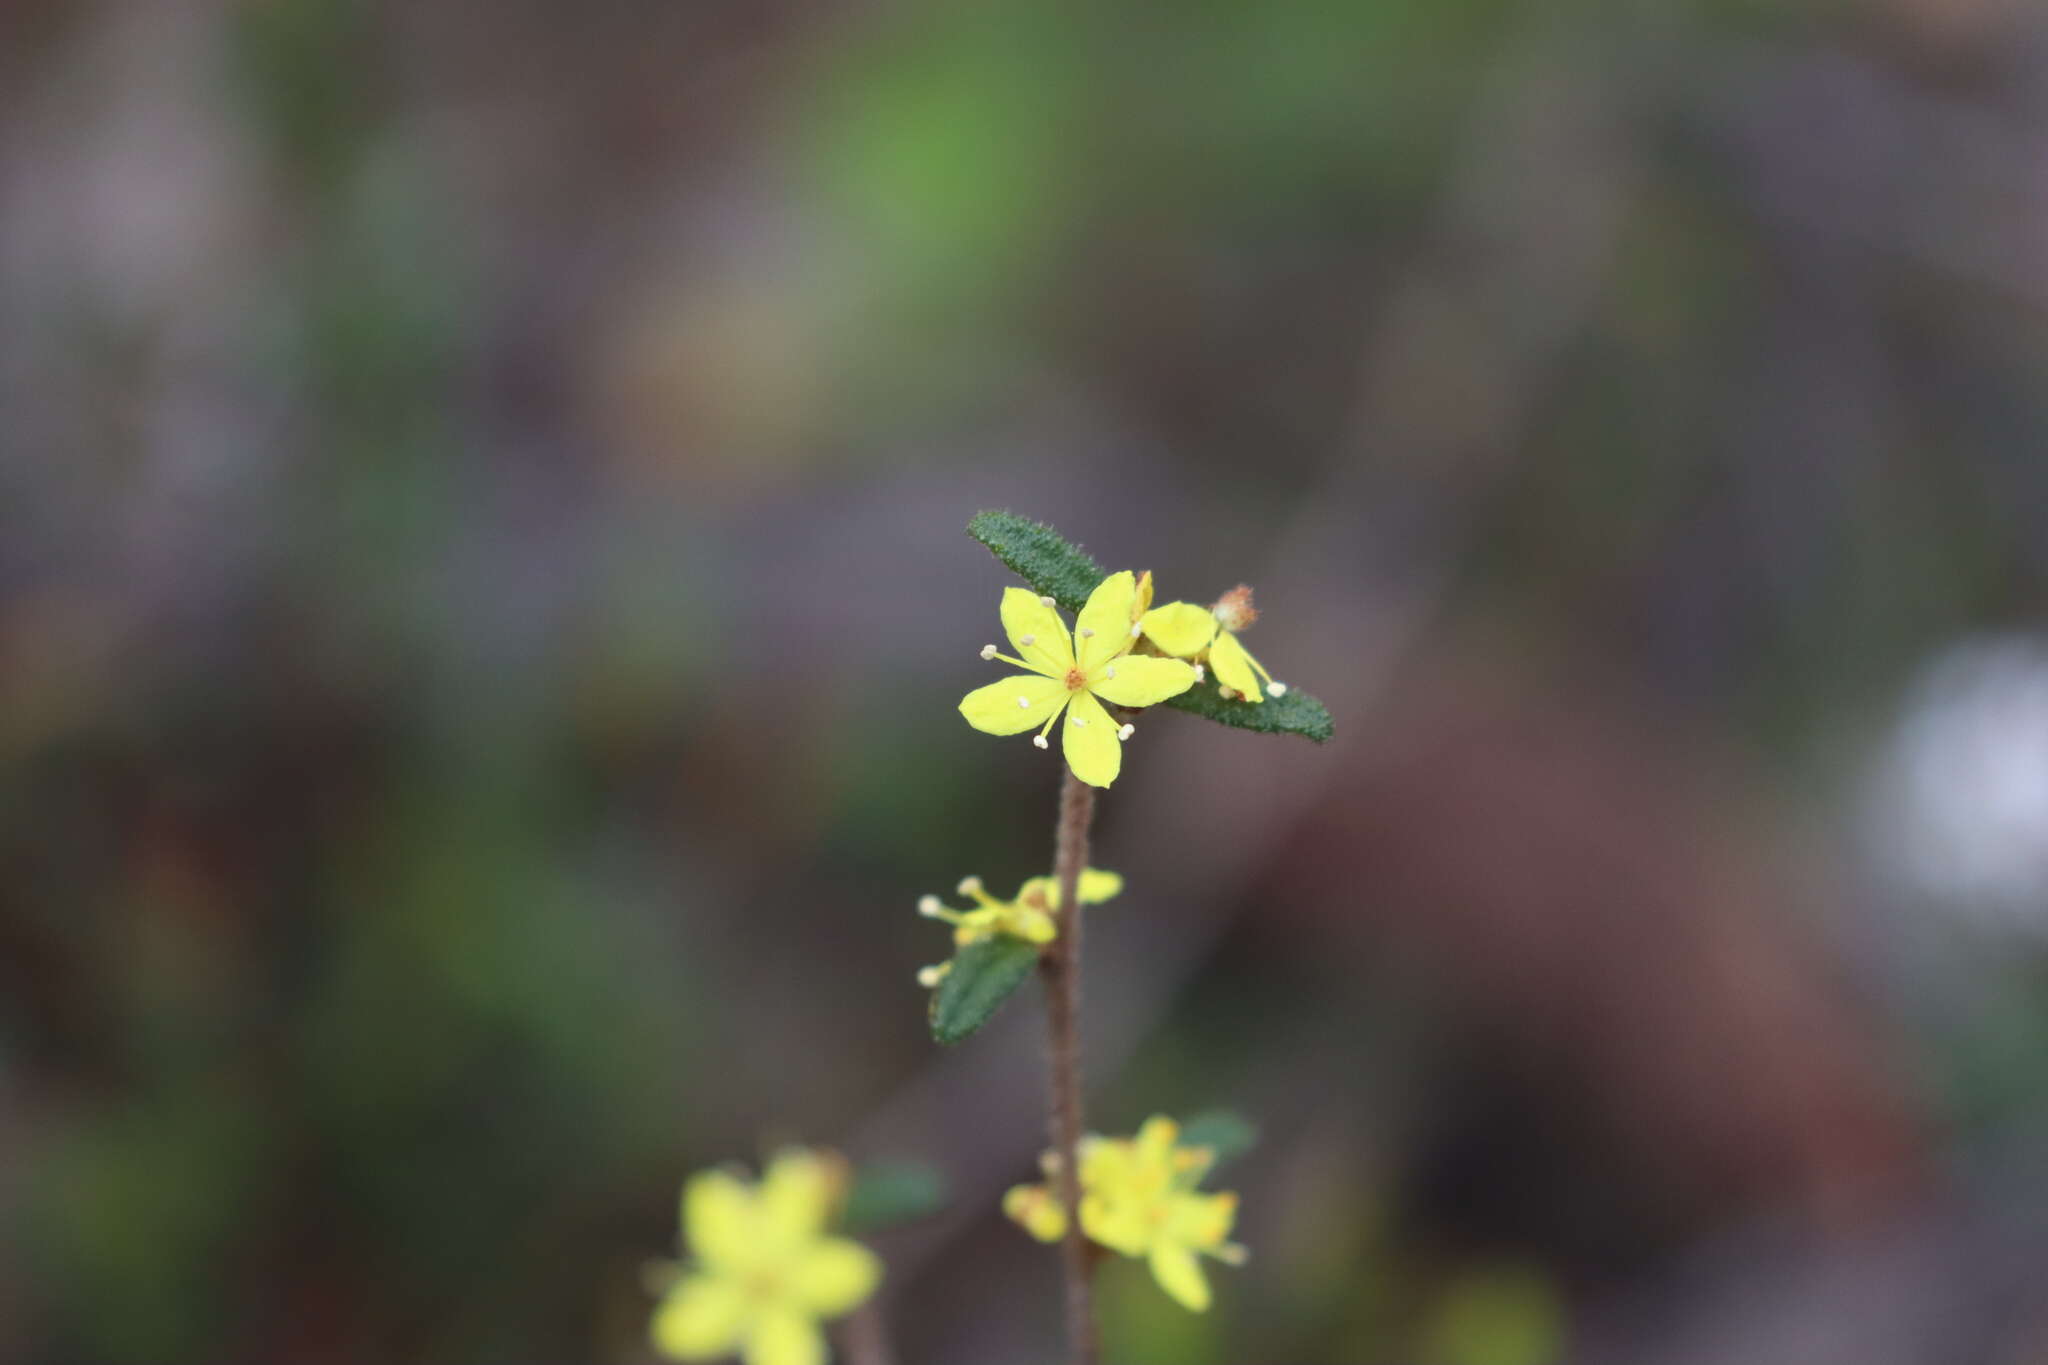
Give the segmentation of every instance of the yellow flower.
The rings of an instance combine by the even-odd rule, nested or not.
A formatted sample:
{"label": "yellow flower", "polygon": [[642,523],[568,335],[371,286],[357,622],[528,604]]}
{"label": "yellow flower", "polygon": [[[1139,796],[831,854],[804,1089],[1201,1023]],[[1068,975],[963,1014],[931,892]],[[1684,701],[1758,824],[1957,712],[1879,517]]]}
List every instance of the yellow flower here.
{"label": "yellow flower", "polygon": [[[1156,1280],[1169,1295],[1191,1311],[1205,1311],[1210,1301],[1209,1287],[1199,1259],[1203,1254],[1234,1265],[1244,1262],[1246,1249],[1228,1241],[1238,1202],[1235,1192],[1203,1193],[1195,1189],[1214,1162],[1214,1153],[1207,1148],[1178,1146],[1179,1127],[1170,1118],[1154,1116],[1131,1139],[1085,1138],[1080,1152],[1081,1221],[1088,1238],[1125,1256],[1146,1258]],[[1066,1219],[1053,1182],[1012,1188],[1005,1197],[1004,1212],[1040,1241],[1053,1242],[1065,1235]]]}
{"label": "yellow flower", "polygon": [[1143,613],[1140,624],[1144,637],[1166,654],[1189,660],[1200,660],[1215,672],[1223,696],[1240,696],[1248,702],[1261,703],[1267,694],[1277,698],[1287,691],[1239,642],[1236,634],[1254,623],[1258,614],[1252,604],[1252,588],[1242,584],[1227,593],[1209,610],[1188,602],[1175,602]]}
{"label": "yellow flower", "polygon": [[[978,908],[963,912],[946,908],[936,896],[927,895],[918,902],[919,914],[953,924],[955,948],[964,948],[1004,933],[1040,946],[1052,941],[1058,933],[1053,913],[1059,906],[1059,887],[1054,877],[1028,878],[1010,902],[999,901],[987,892],[979,878],[971,876],[958,883],[958,893],[977,901]],[[1123,878],[1117,873],[1091,868],[1083,870],[1078,885],[1078,898],[1082,904],[1098,904],[1120,893]],[[920,969],[917,980],[926,988],[936,987],[952,969],[949,961]]]}
{"label": "yellow flower", "polygon": [[883,1273],[878,1257],[857,1242],[827,1235],[825,1229],[841,1202],[846,1184],[845,1163],[832,1154],[791,1148],[775,1157],[757,1187],[722,1169],[696,1174],[684,1186],[681,1207],[684,1238],[691,1260],[655,1310],[649,1335],[659,1352],[678,1361],[710,1360],[738,1354],[747,1365],[822,1365],[828,1354],[819,1322],[849,1311],[870,1296]]}
{"label": "yellow flower", "polygon": [[1001,621],[1018,656],[1000,655],[992,644],[980,653],[1031,671],[970,692],[958,707],[970,725],[989,734],[1009,735],[1040,727],[1033,743],[1045,749],[1052,724],[1064,711],[1063,750],[1068,765],[1080,781],[1107,788],[1119,773],[1121,742],[1132,734],[1132,725],[1117,726],[1101,703],[1134,708],[1148,706],[1183,692],[1197,680],[1193,668],[1179,660],[1127,653],[1140,632],[1137,584],[1128,570],[1105,577],[1081,610],[1072,636],[1053,608],[1053,600],[1015,587],[1006,590],[1000,608]]}

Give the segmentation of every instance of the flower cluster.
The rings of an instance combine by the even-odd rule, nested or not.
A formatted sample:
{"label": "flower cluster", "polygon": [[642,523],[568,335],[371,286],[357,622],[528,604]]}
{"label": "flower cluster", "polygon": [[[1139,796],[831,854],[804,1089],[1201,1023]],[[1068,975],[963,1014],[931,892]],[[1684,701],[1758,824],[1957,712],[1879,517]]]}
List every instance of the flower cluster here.
{"label": "flower cluster", "polygon": [[1063,714],[1062,751],[1075,777],[1097,787],[1109,787],[1121,768],[1121,743],[1132,736],[1133,724],[1115,722],[1102,703],[1135,711],[1181,694],[1213,669],[1223,694],[1255,703],[1286,692],[1235,638],[1256,619],[1249,587],[1239,586],[1208,610],[1184,601],[1153,609],[1151,576],[1122,571],[1106,576],[1088,598],[1071,633],[1054,608],[1054,599],[1014,587],[1006,589],[998,613],[1016,655],[1000,653],[994,644],[984,646],[980,656],[1030,670],[969,692],[958,708],[970,725],[989,734],[1012,735],[1035,729],[1034,744],[1047,749],[1050,728]]}
{"label": "flower cluster", "polygon": [[790,1148],[773,1158],[757,1186],[724,1168],[692,1175],[682,1191],[681,1216],[687,1263],[669,1268],[673,1278],[651,1322],[651,1337],[658,1351],[677,1361],[711,1360],[738,1354],[747,1365],[820,1365],[828,1358],[819,1322],[848,1312],[872,1294],[883,1273],[879,1259],[861,1244],[826,1233],[844,1199],[847,1183],[846,1164],[832,1153]]}
{"label": "flower cluster", "polygon": [[[1233,1265],[1243,1263],[1246,1249],[1227,1240],[1236,1215],[1236,1193],[1203,1193],[1196,1188],[1214,1163],[1216,1153],[1205,1147],[1179,1145],[1179,1127],[1170,1117],[1154,1116],[1130,1139],[1090,1137],[1082,1144],[1079,1171],[1082,1194],[1080,1210],[1082,1229],[1092,1241],[1125,1256],[1146,1259],[1156,1280],[1171,1297],[1193,1312],[1206,1311],[1211,1293],[1199,1259],[1205,1255]],[[1066,1216],[1051,1181],[1044,1185],[1014,1186],[1004,1198],[1004,1212],[1038,1240],[1055,1243],[1065,1235]],[[1049,1177],[1057,1171],[1057,1158],[1049,1153],[1044,1163]]]}

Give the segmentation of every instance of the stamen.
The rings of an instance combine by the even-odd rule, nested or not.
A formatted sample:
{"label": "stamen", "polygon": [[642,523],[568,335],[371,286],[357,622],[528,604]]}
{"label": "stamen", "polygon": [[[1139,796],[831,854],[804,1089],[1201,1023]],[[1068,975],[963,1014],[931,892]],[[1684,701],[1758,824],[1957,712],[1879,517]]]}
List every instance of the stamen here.
{"label": "stamen", "polygon": [[1019,637],[1019,643],[1021,646],[1028,647],[1035,644],[1036,638],[1035,634],[1027,634]]}
{"label": "stamen", "polygon": [[1198,662],[1193,665],[1196,681],[1201,682],[1206,680],[1206,669],[1204,664]]}
{"label": "stamen", "polygon": [[979,657],[986,662],[995,658],[997,651],[997,647],[993,644],[985,644],[979,652]]}
{"label": "stamen", "polygon": [[1033,741],[1034,746],[1042,750],[1049,748],[1049,744],[1045,735],[1041,733],[1033,736]]}
{"label": "stamen", "polygon": [[984,888],[982,880],[977,876],[970,875],[961,879],[956,888],[958,894],[970,897],[978,896]]}
{"label": "stamen", "polygon": [[946,975],[949,964],[937,964],[921,968],[916,975],[917,984],[928,989],[937,987]]}
{"label": "stamen", "polygon": [[1289,688],[1282,682],[1274,681],[1268,683],[1267,689],[1269,696],[1276,698],[1284,696]]}
{"label": "stamen", "polygon": [[1117,676],[1114,665],[1108,665],[1105,670],[1105,677],[1109,679],[1113,679]]}
{"label": "stamen", "polygon": [[1118,730],[1118,736],[1119,740],[1128,740],[1134,732],[1134,725],[1130,723],[1126,723]]}
{"label": "stamen", "polygon": [[1093,628],[1086,627],[1082,627],[1078,633],[1085,638],[1092,638],[1096,633]]}
{"label": "stamen", "polygon": [[1020,709],[1029,709],[1030,705],[1030,697],[1023,695],[1018,695],[1017,700]]}
{"label": "stamen", "polygon": [[1082,727],[1088,724],[1087,718],[1081,716],[1075,715],[1070,717],[1070,723],[1077,727]]}
{"label": "stamen", "polygon": [[920,898],[917,904],[918,913],[922,916],[929,918],[939,918],[943,913],[943,907],[937,896],[928,894]]}
{"label": "stamen", "polygon": [[1039,599],[1041,605],[1049,608],[1055,606],[1055,600],[1052,596],[1042,595]]}
{"label": "stamen", "polygon": [[1219,685],[1218,690],[1219,696],[1226,700],[1237,699],[1238,693],[1227,685]]}
{"label": "stamen", "polygon": [[1134,639],[1140,637],[1142,633],[1142,622],[1133,622],[1130,628],[1129,634]]}

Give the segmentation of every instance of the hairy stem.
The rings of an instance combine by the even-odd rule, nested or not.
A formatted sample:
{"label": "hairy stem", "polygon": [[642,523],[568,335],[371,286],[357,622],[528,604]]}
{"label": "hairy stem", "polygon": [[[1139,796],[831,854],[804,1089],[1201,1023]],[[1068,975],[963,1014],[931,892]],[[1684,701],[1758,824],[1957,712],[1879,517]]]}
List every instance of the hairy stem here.
{"label": "hairy stem", "polygon": [[1058,1155],[1057,1188],[1067,1216],[1062,1248],[1067,1334],[1072,1365],[1096,1365],[1099,1353],[1092,1303],[1092,1257],[1080,1221],[1079,1145],[1084,1126],[1079,1023],[1082,916],[1077,885],[1088,858],[1089,830],[1094,811],[1095,791],[1069,771],[1065,772],[1059,802],[1054,871],[1058,889],[1057,935],[1039,961],[1046,993],[1050,1057],[1051,1140]]}

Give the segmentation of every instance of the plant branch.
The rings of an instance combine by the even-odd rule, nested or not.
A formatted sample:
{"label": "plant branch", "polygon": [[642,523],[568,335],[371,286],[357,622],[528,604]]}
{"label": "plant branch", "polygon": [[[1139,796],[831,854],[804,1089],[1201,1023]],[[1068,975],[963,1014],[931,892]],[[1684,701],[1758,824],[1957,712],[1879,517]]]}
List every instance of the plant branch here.
{"label": "plant branch", "polygon": [[1072,1365],[1095,1365],[1100,1355],[1092,1304],[1092,1257],[1080,1220],[1079,1146],[1083,1129],[1083,1094],[1079,1024],[1082,918],[1078,883],[1088,858],[1089,832],[1095,801],[1094,789],[1066,770],[1063,777],[1056,834],[1054,875],[1058,886],[1057,935],[1040,958],[1040,970],[1046,993],[1050,1059],[1051,1139],[1058,1157],[1057,1188],[1067,1218],[1062,1248],[1067,1334]]}

